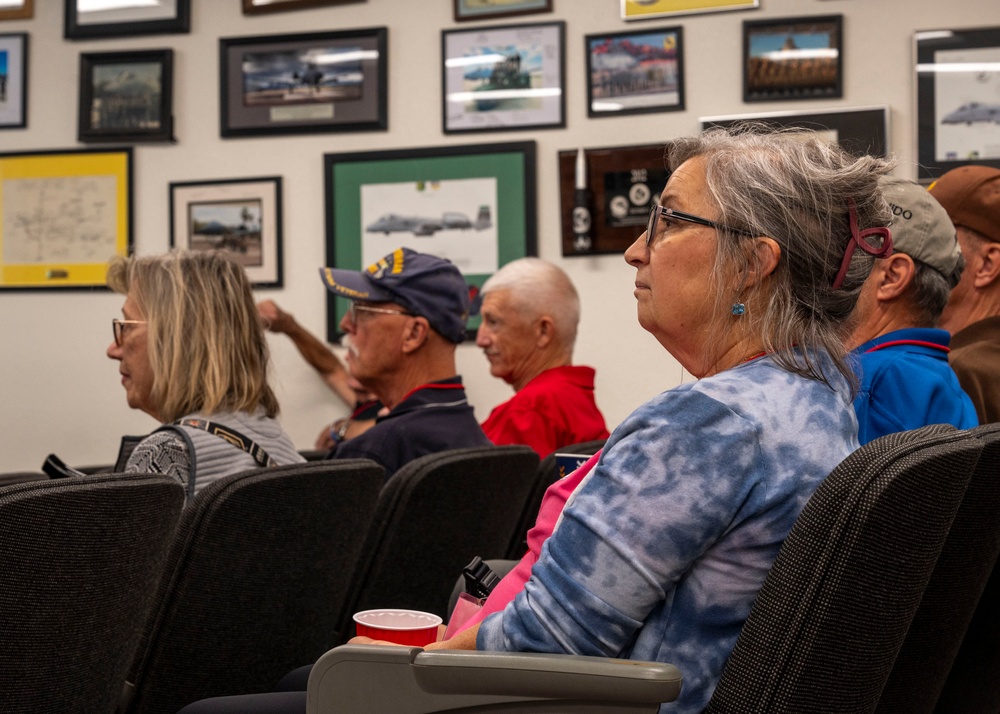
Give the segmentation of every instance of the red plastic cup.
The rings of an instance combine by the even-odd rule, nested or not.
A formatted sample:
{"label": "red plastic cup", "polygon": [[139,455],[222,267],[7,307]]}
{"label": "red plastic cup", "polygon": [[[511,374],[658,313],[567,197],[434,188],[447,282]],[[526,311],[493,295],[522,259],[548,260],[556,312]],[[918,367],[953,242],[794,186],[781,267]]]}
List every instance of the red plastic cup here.
{"label": "red plastic cup", "polygon": [[353,617],[356,624],[357,635],[409,646],[423,646],[436,641],[438,637],[438,626],[442,624],[442,620],[439,616],[420,611],[401,609],[374,609],[356,613]]}

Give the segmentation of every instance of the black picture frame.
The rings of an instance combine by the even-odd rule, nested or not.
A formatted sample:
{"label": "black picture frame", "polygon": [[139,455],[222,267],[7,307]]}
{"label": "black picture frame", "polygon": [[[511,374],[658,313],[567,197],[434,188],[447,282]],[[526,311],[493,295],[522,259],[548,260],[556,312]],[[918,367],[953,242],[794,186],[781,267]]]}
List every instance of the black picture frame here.
{"label": "black picture frame", "polygon": [[821,132],[851,153],[858,156],[866,154],[884,158],[889,156],[890,146],[889,126],[889,106],[870,106],[829,110],[814,112],[775,112],[705,117],[700,118],[702,130],[717,126],[726,128],[745,123],[763,124],[778,129],[798,129]]}
{"label": "black picture frame", "polygon": [[673,26],[621,32],[585,35],[588,116],[592,118],[685,110],[683,47],[683,27]]}
{"label": "black picture frame", "polygon": [[121,52],[81,53],[78,116],[78,141],[88,143],[174,142],[172,106],[173,53],[171,49],[152,50]]}
{"label": "black picture frame", "polygon": [[27,33],[0,33],[0,130],[25,128],[27,124],[28,102],[28,78],[29,38]]}
{"label": "black picture frame", "polygon": [[254,0],[242,0],[242,11],[244,15],[269,14],[293,10],[308,9],[361,2],[365,2],[368,0],[271,0],[264,4],[255,4]]}
{"label": "black picture frame", "polygon": [[[472,291],[476,291],[497,268],[512,260],[537,253],[536,200],[536,144],[532,141],[473,145],[449,145],[410,149],[323,155],[326,204],[326,266],[358,270],[401,246],[451,259],[464,275]],[[335,343],[340,337],[339,322],[347,308],[346,301],[327,293],[327,340]],[[467,334],[473,340],[480,317],[470,316]],[[463,214],[467,220],[462,226],[446,225],[445,217],[456,220]]]}
{"label": "black picture frame", "polygon": [[455,22],[471,21],[552,12],[553,8],[552,0],[503,0],[499,3],[492,0],[453,0],[453,17]]}
{"label": "black picture frame", "polygon": [[[378,27],[343,31],[220,38],[220,131],[222,137],[381,130],[388,129],[387,52],[387,27]],[[321,69],[323,65],[338,67],[336,71]]]}
{"label": "black picture frame", "polygon": [[750,102],[841,98],[843,94],[843,15],[821,15],[814,16],[743,21],[743,101]]}
{"label": "black picture frame", "polygon": [[98,10],[81,13],[78,0],[64,0],[64,38],[74,40],[81,40],[140,35],[190,33],[190,0],[165,0],[153,6],[118,9]]}
{"label": "black picture frame", "polygon": [[566,126],[565,97],[565,21],[541,23],[463,28],[442,31],[442,125],[444,134],[561,128]]}
{"label": "black picture frame", "polygon": [[170,247],[186,250],[222,250],[232,254],[244,268],[254,288],[283,288],[282,199],[282,178],[278,176],[253,177],[177,182],[170,182]]}
{"label": "black picture frame", "polygon": [[1000,168],[1000,90],[1000,46],[1000,26],[959,30],[944,30],[917,32],[914,37],[916,65],[917,93],[916,101],[918,180],[927,182],[958,166],[972,163]]}

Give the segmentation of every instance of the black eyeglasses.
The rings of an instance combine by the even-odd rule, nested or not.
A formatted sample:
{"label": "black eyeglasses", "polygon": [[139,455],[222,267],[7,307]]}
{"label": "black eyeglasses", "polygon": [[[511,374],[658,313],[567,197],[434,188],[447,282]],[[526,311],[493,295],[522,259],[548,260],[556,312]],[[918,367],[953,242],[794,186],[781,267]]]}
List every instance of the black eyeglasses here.
{"label": "black eyeglasses", "polygon": [[393,309],[379,308],[362,304],[352,300],[348,312],[351,323],[358,324],[358,312],[366,312],[380,314],[400,315],[414,317],[414,314],[406,311]]}
{"label": "black eyeglasses", "polygon": [[746,236],[754,236],[754,233],[741,229],[734,228],[718,222],[659,205],[654,205],[650,211],[646,231],[646,239],[645,244],[648,248],[656,234],[661,215],[668,220],[678,220],[710,227],[719,230],[723,230],[733,233]]}
{"label": "black eyeglasses", "polygon": [[116,318],[112,320],[113,326],[113,331],[115,344],[121,348],[126,325],[144,324],[148,321],[136,320],[118,319]]}

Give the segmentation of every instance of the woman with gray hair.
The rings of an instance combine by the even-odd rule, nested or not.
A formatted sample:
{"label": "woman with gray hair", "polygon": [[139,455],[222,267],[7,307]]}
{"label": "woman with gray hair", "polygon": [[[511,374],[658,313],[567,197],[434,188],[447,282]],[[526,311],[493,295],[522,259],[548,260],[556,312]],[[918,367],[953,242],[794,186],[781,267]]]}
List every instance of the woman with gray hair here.
{"label": "woman with gray hair", "polygon": [[109,265],[106,282],[112,290],[126,296],[122,319],[113,319],[114,339],[106,354],[117,362],[129,406],[144,411],[165,425],[144,438],[124,437],[115,471],[163,473],[185,484],[189,498],[214,480],[251,468],[304,461],[275,418],[280,407],[267,381],[269,354],[265,336],[244,269],[225,252],[174,252],[163,256],[116,258]]}

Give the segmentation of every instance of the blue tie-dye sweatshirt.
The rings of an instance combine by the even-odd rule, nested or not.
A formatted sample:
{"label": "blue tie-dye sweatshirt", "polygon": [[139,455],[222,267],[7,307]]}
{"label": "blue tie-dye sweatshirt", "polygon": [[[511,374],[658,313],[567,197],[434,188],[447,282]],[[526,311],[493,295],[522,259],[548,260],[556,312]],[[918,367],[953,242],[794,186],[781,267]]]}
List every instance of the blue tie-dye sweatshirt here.
{"label": "blue tie-dye sweatshirt", "polygon": [[661,712],[699,712],[707,704],[755,597],[780,546],[805,503],[823,478],[857,446],[857,424],[847,382],[823,355],[819,360],[835,389],[784,370],[766,356],[713,376],[669,390],[641,406],[611,434],[598,465],[570,498],[523,591],[504,610],[485,619],[478,633],[477,649],[566,653],[670,662],[680,668],[684,681],[679,701],[661,706]]}

